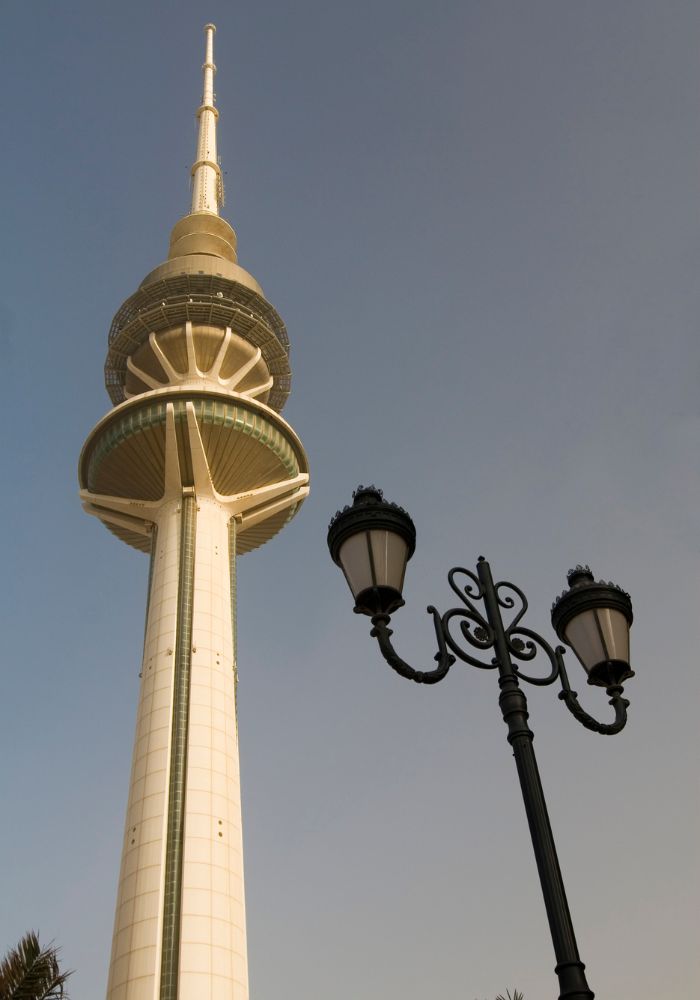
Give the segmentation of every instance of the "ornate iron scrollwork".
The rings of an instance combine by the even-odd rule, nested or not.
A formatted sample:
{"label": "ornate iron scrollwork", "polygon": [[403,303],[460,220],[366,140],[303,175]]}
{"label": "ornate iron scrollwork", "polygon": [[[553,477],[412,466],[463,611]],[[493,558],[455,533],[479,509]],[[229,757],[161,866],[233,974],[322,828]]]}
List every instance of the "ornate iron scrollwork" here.
{"label": "ornate iron scrollwork", "polygon": [[[448,573],[448,583],[461,603],[441,615],[432,605],[427,612],[432,615],[438,647],[435,657],[437,668],[427,671],[417,671],[398,655],[391,641],[392,632],[388,613],[373,616],[371,635],[377,639],[383,657],[397,673],[418,683],[433,684],[442,681],[457,658],[479,669],[497,669],[504,675],[537,686],[549,686],[559,679],[562,689],[559,696],[573,716],[587,729],[605,735],[618,733],[626,725],[628,701],[622,695],[622,685],[616,685],[606,688],[615,713],[614,723],[601,723],[583,709],[570,685],[563,660],[564,647],[554,647],[538,633],[521,623],[529,608],[526,596],[519,587],[508,581],[492,582],[487,562],[481,558],[476,573],[464,567],[454,567]],[[525,673],[519,664],[535,663],[540,656],[547,663],[547,672],[541,676]],[[488,660],[480,658],[471,651],[494,653]],[[512,612],[508,621],[504,621],[502,612]]]}

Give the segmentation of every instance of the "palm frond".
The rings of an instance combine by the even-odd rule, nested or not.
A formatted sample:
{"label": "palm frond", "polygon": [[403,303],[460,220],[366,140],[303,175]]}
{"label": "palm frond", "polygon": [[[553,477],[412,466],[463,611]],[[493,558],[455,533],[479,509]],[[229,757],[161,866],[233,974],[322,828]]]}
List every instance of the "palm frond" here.
{"label": "palm frond", "polygon": [[515,989],[512,996],[510,990],[506,990],[506,998],[501,994],[499,994],[496,1000],[524,1000],[524,994],[516,989]]}
{"label": "palm frond", "polygon": [[62,1000],[70,1000],[64,989],[64,985],[71,972],[61,972],[58,964],[57,950],[50,945],[42,950],[36,932],[30,931],[21,940],[15,948],[10,950],[0,964],[0,1000]]}

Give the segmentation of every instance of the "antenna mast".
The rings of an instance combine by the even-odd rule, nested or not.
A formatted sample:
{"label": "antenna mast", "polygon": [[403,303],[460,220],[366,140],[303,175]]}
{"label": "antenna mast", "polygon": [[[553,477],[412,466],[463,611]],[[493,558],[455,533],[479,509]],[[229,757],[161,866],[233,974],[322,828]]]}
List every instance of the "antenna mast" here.
{"label": "antenna mast", "polygon": [[203,89],[202,102],[197,112],[199,128],[196,159],[192,167],[192,198],[191,213],[207,212],[218,215],[220,206],[224,204],[223,182],[217,155],[216,132],[216,125],[219,114],[215,106],[214,83],[215,67],[213,49],[213,42],[216,26],[210,23],[204,27],[206,39],[205,61],[203,65]]}

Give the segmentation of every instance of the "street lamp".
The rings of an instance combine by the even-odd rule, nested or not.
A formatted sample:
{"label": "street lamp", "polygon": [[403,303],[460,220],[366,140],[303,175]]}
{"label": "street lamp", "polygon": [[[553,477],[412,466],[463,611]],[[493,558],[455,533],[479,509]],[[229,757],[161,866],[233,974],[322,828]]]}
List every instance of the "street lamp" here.
{"label": "street lamp", "polygon": [[[528,725],[527,699],[518,681],[544,686],[560,681],[559,697],[585,728],[604,735],[619,733],[626,724],[628,702],[623,696],[623,682],[634,675],[629,664],[629,629],[633,619],[630,596],[614,584],[595,581],[589,567],[578,566],[568,574],[569,588],[552,604],[552,625],[559,638],[571,648],[586,671],[589,685],[605,687],[615,714],[613,723],[600,723],[582,708],[567,676],[562,646],[552,647],[543,637],[521,624],[529,605],[523,592],[511,582],[494,582],[488,562],[480,556],[475,571],[456,566],[448,572],[448,582],[462,604],[441,614],[431,605],[427,609],[433,618],[438,647],[435,669],[418,672],[396,654],[391,641],[390,614],[403,605],[402,590],[406,566],[415,548],[415,529],[409,514],[395,504],[385,501],[381,489],[361,486],[353,493],[353,504],[338,512],[330,523],[327,541],[332,558],[343,570],[355,601],[355,611],[372,617],[371,636],[377,639],[382,656],[399,675],[416,682],[430,684],[441,681],[458,658],[480,669],[497,669],[499,678],[500,704],[516,763],[554,947],[561,1000],[593,1000],[578,951],[533,746],[533,734]],[[540,650],[549,660],[549,672],[545,677],[529,676],[519,666],[535,659]],[[452,622],[458,623],[461,642],[452,634]],[[474,652],[493,654],[491,660],[481,660]],[[502,611],[506,611],[510,623],[503,622]]]}

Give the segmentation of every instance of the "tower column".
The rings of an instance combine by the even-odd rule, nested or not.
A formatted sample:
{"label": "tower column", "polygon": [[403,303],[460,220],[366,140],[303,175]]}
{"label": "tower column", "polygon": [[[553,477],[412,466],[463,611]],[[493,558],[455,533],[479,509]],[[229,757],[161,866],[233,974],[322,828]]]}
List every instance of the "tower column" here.
{"label": "tower column", "polygon": [[203,997],[248,999],[239,761],[236,719],[233,602],[231,583],[235,537],[230,515],[223,505],[186,491],[181,499],[166,502],[157,514],[141,685],[107,1000],[199,1000]]}
{"label": "tower column", "polygon": [[229,512],[217,502],[204,498],[197,498],[189,728],[185,814],[179,990],[177,1000],[248,998],[240,779],[236,709],[236,688],[229,539]]}

